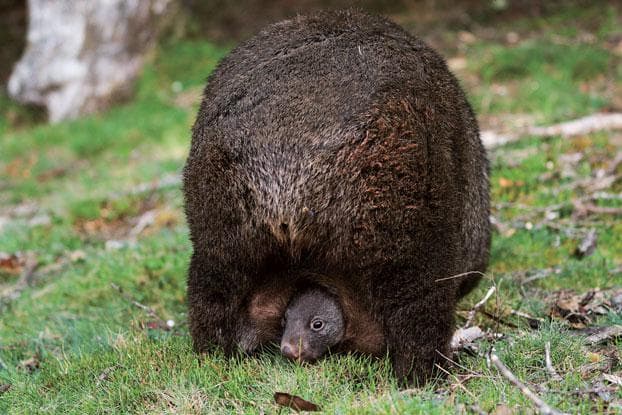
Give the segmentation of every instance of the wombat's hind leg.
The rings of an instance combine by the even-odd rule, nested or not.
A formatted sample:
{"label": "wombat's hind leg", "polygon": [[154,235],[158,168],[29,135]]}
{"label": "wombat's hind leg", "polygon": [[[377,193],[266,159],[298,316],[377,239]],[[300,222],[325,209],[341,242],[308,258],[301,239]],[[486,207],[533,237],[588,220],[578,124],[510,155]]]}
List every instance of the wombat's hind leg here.
{"label": "wombat's hind leg", "polygon": [[[218,246],[218,249],[195,250],[191,259],[188,278],[188,287],[189,325],[195,349],[199,352],[209,351],[211,346],[220,346],[228,356],[239,351],[252,352],[260,345],[262,337],[259,327],[249,317],[246,302],[250,293],[257,289],[255,278],[261,263],[271,248],[270,243],[262,240],[263,233],[251,230],[239,238],[251,246],[243,244],[231,237],[221,236],[213,240],[207,247]],[[264,247],[264,250],[250,250],[253,245]],[[229,235],[236,235],[236,230],[232,230]],[[232,240],[236,246],[227,246]],[[252,256],[255,260],[251,261]]]}

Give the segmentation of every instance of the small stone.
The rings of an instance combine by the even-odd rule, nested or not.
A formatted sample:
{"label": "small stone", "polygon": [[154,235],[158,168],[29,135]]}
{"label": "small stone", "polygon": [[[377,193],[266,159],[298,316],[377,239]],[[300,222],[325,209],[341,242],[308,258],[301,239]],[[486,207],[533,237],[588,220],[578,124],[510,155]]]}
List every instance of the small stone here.
{"label": "small stone", "polygon": [[46,215],[37,215],[32,218],[28,221],[28,225],[32,227],[41,226],[46,226],[51,224],[51,220],[50,216]]}
{"label": "small stone", "polygon": [[171,89],[175,94],[182,92],[183,88],[183,84],[179,81],[174,81],[171,85]]}

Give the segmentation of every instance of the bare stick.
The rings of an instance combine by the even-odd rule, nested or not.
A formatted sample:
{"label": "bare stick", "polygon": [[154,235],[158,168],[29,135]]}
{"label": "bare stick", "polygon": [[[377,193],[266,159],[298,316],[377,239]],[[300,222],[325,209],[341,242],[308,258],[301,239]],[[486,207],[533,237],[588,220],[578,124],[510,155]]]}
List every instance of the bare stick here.
{"label": "bare stick", "polygon": [[597,113],[584,117],[570,121],[543,127],[532,126],[525,128],[506,134],[498,133],[494,131],[486,130],[481,132],[481,138],[484,145],[490,149],[520,140],[524,136],[548,137],[558,135],[566,138],[581,135],[589,134],[597,131],[622,129],[622,113]]}
{"label": "bare stick", "polygon": [[27,257],[21,274],[19,278],[12,287],[1,292],[0,293],[0,311],[2,311],[5,305],[18,298],[25,289],[34,284],[35,280],[35,273],[39,267],[39,263],[33,256]]}
{"label": "bare stick", "polygon": [[573,204],[576,211],[579,216],[584,216],[590,213],[608,215],[622,215],[622,208],[598,206],[592,203],[585,203],[579,200],[575,200]]}
{"label": "bare stick", "polygon": [[448,376],[452,377],[456,381],[455,385],[456,385],[471,397],[472,399],[477,400],[477,397],[465,387],[462,383],[456,376],[445,369],[441,366],[435,363],[435,367],[443,372]]}
{"label": "bare stick", "polygon": [[549,268],[546,268],[533,271],[527,271],[533,275],[521,281],[521,285],[527,284],[536,280],[542,279],[554,274],[556,275],[561,273],[562,270],[561,267],[553,267]]}
{"label": "bare stick", "polygon": [[517,325],[503,319],[499,316],[488,312],[485,310],[481,310],[480,313],[490,319],[496,323],[497,323],[497,327],[495,329],[496,332],[500,332],[498,326],[501,325],[515,329],[519,328]]}
{"label": "bare stick", "polygon": [[618,153],[615,157],[610,163],[606,171],[606,174],[610,175],[614,175],[618,167],[618,166],[622,164],[622,153]]}
{"label": "bare stick", "polygon": [[514,310],[512,309],[509,314],[525,319],[528,323],[531,329],[536,329],[540,326],[539,325],[545,322],[543,318],[532,316],[530,314],[523,312],[519,310]]}
{"label": "bare stick", "polygon": [[489,360],[506,379],[516,387],[529,399],[534,403],[541,414],[548,415],[563,415],[564,413],[550,406],[534,393],[511,372],[503,363],[495,353],[492,347],[488,355]]}
{"label": "bare stick", "polygon": [[154,309],[139,302],[126,293],[124,291],[121,287],[114,283],[110,283],[111,287],[120,293],[122,297],[135,306],[146,312],[148,315],[158,321],[162,328],[170,328],[170,327],[165,320],[158,316]]}
{"label": "bare stick", "polygon": [[478,310],[482,307],[495,292],[497,287],[493,285],[489,289],[483,298],[471,308],[468,315],[467,320],[463,328],[469,327],[472,323]]}
{"label": "bare stick", "polygon": [[482,378],[483,377],[488,377],[480,373],[472,370],[460,364],[454,360],[448,357],[439,351],[437,349],[436,352],[437,353],[443,358],[449,362],[453,365],[467,372],[474,377]]}
{"label": "bare stick", "polygon": [[592,345],[602,344],[607,342],[612,339],[622,337],[622,325],[614,325],[599,329],[594,333],[585,338],[587,344]]}
{"label": "bare stick", "polygon": [[528,134],[535,136],[540,136],[545,137],[559,135],[563,137],[569,137],[588,134],[598,131],[605,130],[613,130],[622,129],[622,113],[597,113],[570,121],[543,127],[532,127],[528,128]]}
{"label": "bare stick", "polygon": [[547,371],[552,380],[559,381],[563,378],[559,375],[552,364],[550,349],[550,342],[546,342],[545,347],[545,363]]}
{"label": "bare stick", "polygon": [[177,174],[168,174],[156,180],[139,184],[128,190],[121,192],[117,192],[113,193],[108,196],[109,199],[118,199],[127,196],[133,196],[148,193],[152,193],[168,187],[178,187],[182,182],[181,175]]}
{"label": "bare stick", "polygon": [[527,313],[517,310],[512,309],[510,312],[513,315],[529,320],[533,320],[537,321],[541,323],[545,322],[545,319],[538,317],[533,316]]}
{"label": "bare stick", "polygon": [[487,412],[482,410],[477,404],[473,404],[469,406],[469,409],[473,412],[478,414],[479,415],[485,415],[489,414]]}
{"label": "bare stick", "polygon": [[468,276],[474,274],[478,274],[483,277],[486,277],[486,274],[479,271],[469,271],[453,275],[451,276],[438,279],[435,280],[435,282],[440,282],[444,281],[463,277]]}

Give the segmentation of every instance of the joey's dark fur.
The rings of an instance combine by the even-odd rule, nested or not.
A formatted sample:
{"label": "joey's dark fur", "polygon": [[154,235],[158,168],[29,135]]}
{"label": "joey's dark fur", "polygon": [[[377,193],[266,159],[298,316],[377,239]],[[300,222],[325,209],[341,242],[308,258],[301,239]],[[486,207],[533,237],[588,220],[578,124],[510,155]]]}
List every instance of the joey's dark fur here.
{"label": "joey's dark fur", "polygon": [[438,280],[469,271],[485,271],[490,241],[487,161],[473,112],[442,58],[424,43],[385,19],[349,11],[325,13],[285,21],[271,26],[235,49],[210,76],[193,130],[192,145],[184,172],[185,203],[193,250],[188,279],[189,323],[196,350],[205,351],[215,344],[230,353],[241,347],[250,352],[266,341],[279,340],[281,318],[296,288],[295,281],[320,282],[335,292],[343,307],[347,331],[341,345],[347,349],[377,353],[379,347],[388,349],[396,375],[402,379],[423,381],[431,375],[435,363],[444,364],[438,352],[447,354],[456,302],[476,284],[478,276]]}

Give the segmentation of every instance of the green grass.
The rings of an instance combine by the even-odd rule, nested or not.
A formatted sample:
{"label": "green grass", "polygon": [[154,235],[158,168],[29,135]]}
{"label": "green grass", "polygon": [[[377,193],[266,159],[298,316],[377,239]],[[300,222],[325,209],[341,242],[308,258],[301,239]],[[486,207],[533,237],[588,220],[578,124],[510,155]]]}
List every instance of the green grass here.
{"label": "green grass", "polygon": [[472,70],[480,74],[481,81],[485,87],[474,98],[476,109],[488,112],[520,112],[538,114],[538,120],[542,122],[554,122],[587,114],[605,107],[608,102],[603,96],[585,88],[591,82],[598,86],[598,78],[609,72],[613,58],[608,51],[598,46],[583,44],[560,44],[544,40],[527,40],[511,47],[486,42],[476,45],[471,52],[473,59]]}
{"label": "green grass", "polygon": [[[189,145],[190,129],[199,102],[179,104],[182,94],[195,94],[226,49],[201,41],[176,41],[163,44],[139,81],[135,100],[100,115],[51,126],[38,123],[36,115],[0,96],[0,216],[9,218],[0,230],[0,253],[32,252],[41,266],[35,283],[14,300],[0,303],[0,384],[11,384],[9,391],[0,394],[0,413],[289,413],[273,404],[274,391],[293,393],[320,405],[328,413],[456,413],[474,404],[489,412],[502,403],[516,412],[527,412],[534,406],[479,355],[461,353],[447,380],[439,379],[422,389],[400,392],[391,374],[388,360],[349,356],[330,357],[310,367],[287,363],[274,349],[250,358],[227,359],[217,353],[200,357],[192,351],[186,323],[185,275],[191,249],[183,216],[181,193],[177,185],[135,195],[128,191],[135,186],[181,170]],[[562,156],[580,151],[585,155],[575,168],[580,177],[588,177],[622,151],[612,132],[571,139],[526,139],[492,152],[492,202],[543,207],[567,202],[560,212],[561,231],[550,227],[525,227],[524,222],[536,224],[542,216],[516,206],[494,209],[494,215],[505,223],[516,223],[512,232],[494,234],[489,277],[460,306],[458,322],[494,281],[499,290],[484,309],[519,327],[505,327],[478,314],[476,324],[505,335],[493,344],[502,361],[520,378],[549,403],[574,414],[606,411],[603,399],[575,391],[589,389],[602,372],[621,373],[619,362],[607,369],[608,353],[622,353],[622,341],[602,348],[590,348],[561,321],[548,321],[549,293],[562,288],[580,292],[622,284],[622,277],[608,271],[622,262],[622,222],[614,216],[591,216],[590,222],[573,226],[571,199],[582,195],[581,190],[558,190],[572,180],[563,176]],[[478,40],[467,48],[466,85],[481,118],[512,112],[529,113],[539,122],[552,122],[587,114],[611,104],[605,86],[621,89],[620,58],[601,44],[615,31],[619,11],[606,9],[601,23],[594,28],[596,43],[575,43],[576,31],[558,21],[568,15],[591,22],[596,12],[590,7],[583,14],[572,8],[550,18],[550,30],[537,18],[515,22],[517,28],[539,29],[537,38],[525,38],[512,47],[490,40]],[[125,238],[143,212],[156,211],[155,225],[146,229],[134,243],[117,249],[106,248],[108,240]],[[594,254],[581,260],[572,256],[582,232],[592,227],[598,230],[598,246]],[[561,266],[560,273],[522,287],[513,272]],[[120,294],[111,284],[121,287],[125,295],[151,307],[160,318],[176,322],[173,330],[163,330],[155,319]],[[34,202],[38,215],[47,215],[50,224],[30,225],[31,214],[16,213],[14,207]],[[544,343],[551,342],[553,363],[563,380],[550,381],[544,366]],[[508,315],[509,309],[520,310],[546,320],[538,330],[529,329],[525,321]],[[0,272],[0,293],[10,288],[19,276]],[[622,317],[614,313],[600,317],[597,324],[621,324]],[[604,206],[622,206],[622,201],[602,201]],[[619,180],[608,192],[619,193],[622,189]],[[492,344],[485,341],[478,346],[485,352]],[[24,362],[39,363],[31,370]],[[611,399],[622,399],[619,389]]]}

